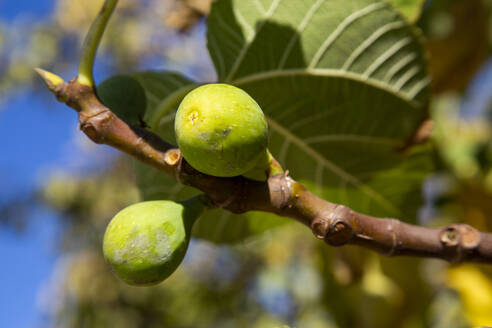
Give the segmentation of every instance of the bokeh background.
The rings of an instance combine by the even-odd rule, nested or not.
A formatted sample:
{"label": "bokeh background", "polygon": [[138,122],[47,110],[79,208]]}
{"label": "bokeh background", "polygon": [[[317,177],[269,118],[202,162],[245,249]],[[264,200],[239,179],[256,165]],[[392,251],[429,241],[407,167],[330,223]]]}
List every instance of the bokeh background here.
{"label": "bokeh background", "polygon": [[[33,67],[42,67],[68,78],[74,76],[82,38],[103,0],[0,0],[0,180],[0,327],[282,327],[460,327],[492,325],[492,268],[484,265],[451,265],[442,261],[407,258],[389,259],[355,247],[331,248],[313,238],[308,230],[292,223],[237,245],[216,245],[194,239],[184,263],[173,276],[158,286],[141,288],[126,286],[111,274],[102,257],[101,240],[107,222],[121,208],[138,200],[140,196],[135,186],[131,161],[108,147],[93,145],[77,128],[77,118],[73,111],[54,100],[34,74]],[[417,23],[426,38],[434,93],[430,111],[435,123],[434,139],[439,170],[428,178],[422,190],[427,199],[419,218],[421,224],[440,225],[452,222],[465,222],[483,230],[492,231],[492,56],[492,0],[433,0],[421,1],[424,9]],[[100,82],[110,75],[148,69],[180,71],[198,81],[215,81],[215,74],[206,50],[205,19],[211,0],[121,0],[103,41],[96,65],[96,80]]]}

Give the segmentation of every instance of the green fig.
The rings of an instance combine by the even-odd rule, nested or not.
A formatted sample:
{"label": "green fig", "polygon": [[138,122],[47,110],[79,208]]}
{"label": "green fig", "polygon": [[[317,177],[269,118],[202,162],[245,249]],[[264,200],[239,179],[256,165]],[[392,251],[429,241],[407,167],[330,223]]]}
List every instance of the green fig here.
{"label": "green fig", "polygon": [[187,94],[181,103],[176,113],[175,126],[176,139],[184,157],[189,164],[197,170],[203,173],[220,177],[229,177],[241,175],[253,169],[258,163],[266,158],[268,139],[268,129],[265,117],[261,109],[254,99],[241,89],[227,84],[208,84],[199,87]]}
{"label": "green fig", "polygon": [[144,89],[136,79],[127,75],[120,75],[111,77],[101,83],[101,84],[97,86],[97,93],[102,102],[115,113],[120,118],[127,123],[134,125],[141,124],[146,108],[146,98]]}
{"label": "green fig", "polygon": [[119,278],[131,285],[150,285],[159,283],[173,273],[183,260],[190,240],[192,226],[203,211],[205,207],[198,196],[187,201],[180,203],[167,200],[149,201],[141,202],[127,207],[116,214],[109,224],[105,232],[103,244],[103,252],[105,258]]}

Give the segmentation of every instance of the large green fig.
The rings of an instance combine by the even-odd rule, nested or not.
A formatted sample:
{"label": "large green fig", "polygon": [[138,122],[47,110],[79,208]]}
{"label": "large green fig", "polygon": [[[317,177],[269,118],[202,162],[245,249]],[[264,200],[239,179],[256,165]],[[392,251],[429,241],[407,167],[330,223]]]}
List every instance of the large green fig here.
{"label": "large green fig", "polygon": [[111,266],[116,275],[129,284],[136,285],[149,285],[159,283],[173,273],[182,261],[189,243],[192,226],[204,209],[204,205],[199,198],[194,198],[181,203],[165,200],[140,202],[127,207],[116,214],[109,224],[104,235],[103,248],[104,257]]}
{"label": "large green fig", "polygon": [[259,105],[244,91],[236,87],[225,84],[208,84],[199,87],[187,94],[181,103],[176,114],[175,125],[176,140],[186,161],[197,170],[203,173],[215,176],[226,177],[241,175],[251,170],[260,161],[266,158],[268,138],[268,131],[266,119]]}

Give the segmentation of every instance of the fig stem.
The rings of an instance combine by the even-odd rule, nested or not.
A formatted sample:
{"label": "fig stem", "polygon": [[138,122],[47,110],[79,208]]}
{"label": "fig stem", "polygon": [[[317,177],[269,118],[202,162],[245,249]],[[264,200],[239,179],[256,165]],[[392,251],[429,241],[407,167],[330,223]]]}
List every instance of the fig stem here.
{"label": "fig stem", "polygon": [[93,69],[96,52],[109,19],[118,1],[119,0],[106,0],[98,15],[91,26],[83,44],[81,57],[79,63],[77,80],[80,84],[92,87],[94,86]]}
{"label": "fig stem", "polygon": [[275,158],[267,148],[268,161],[269,167],[268,177],[284,173],[284,171],[281,165]]}

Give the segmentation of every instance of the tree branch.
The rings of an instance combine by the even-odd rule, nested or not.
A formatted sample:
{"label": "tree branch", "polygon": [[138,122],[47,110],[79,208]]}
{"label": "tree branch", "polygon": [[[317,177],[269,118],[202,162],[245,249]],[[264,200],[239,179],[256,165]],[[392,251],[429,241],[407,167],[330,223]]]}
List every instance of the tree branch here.
{"label": "tree branch", "polygon": [[269,212],[295,219],[310,228],[315,236],[334,246],[352,244],[370,248],[388,256],[398,255],[439,258],[453,262],[470,261],[492,263],[492,234],[481,232],[465,224],[454,224],[438,229],[407,224],[395,219],[387,218],[377,218],[358,213],[344,206],[331,203],[316,196],[288,175],[288,171],[272,176],[265,182],[249,180],[243,177],[221,178],[203,174],[195,170],[184,160],[179,149],[167,143],[154,134],[142,128],[128,125],[100,102],[93,87],[81,84],[75,79],[67,83],[55,75],[42,70],[38,70],[48,87],[59,99],[78,112],[80,129],[95,142],[112,146],[172,176],[182,183],[199,189],[209,197],[212,206],[220,207],[235,213],[241,213],[253,210]]}

